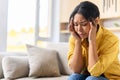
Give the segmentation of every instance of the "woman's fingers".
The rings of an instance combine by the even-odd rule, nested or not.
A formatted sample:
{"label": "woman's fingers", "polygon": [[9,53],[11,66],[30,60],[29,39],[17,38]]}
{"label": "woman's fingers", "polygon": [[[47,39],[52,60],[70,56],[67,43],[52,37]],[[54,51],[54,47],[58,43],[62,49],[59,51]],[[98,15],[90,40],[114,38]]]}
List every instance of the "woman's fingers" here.
{"label": "woman's fingers", "polygon": [[69,28],[70,33],[72,31],[74,31],[73,19],[72,17],[71,19],[68,26]]}
{"label": "woman's fingers", "polygon": [[73,19],[72,17],[68,25],[69,30],[72,35],[78,40],[80,40],[80,38],[76,31],[75,32],[74,26]]}
{"label": "woman's fingers", "polygon": [[92,17],[89,18],[90,24],[90,26],[93,27],[97,27],[97,25],[95,21]]}

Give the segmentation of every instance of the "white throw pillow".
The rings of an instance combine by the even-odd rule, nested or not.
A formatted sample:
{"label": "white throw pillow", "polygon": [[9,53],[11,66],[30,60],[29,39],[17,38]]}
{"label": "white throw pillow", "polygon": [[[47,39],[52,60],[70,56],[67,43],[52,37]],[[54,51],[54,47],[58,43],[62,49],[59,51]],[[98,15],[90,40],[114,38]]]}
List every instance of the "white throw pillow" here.
{"label": "white throw pillow", "polygon": [[28,59],[27,55],[26,57],[20,56],[7,56],[3,58],[2,62],[2,66],[5,79],[16,79],[17,78],[24,77],[28,76],[29,72],[29,68]]}
{"label": "white throw pillow", "polygon": [[3,75],[2,64],[2,59],[6,56],[26,56],[27,54],[28,53],[20,52],[0,52],[0,79],[4,77]]}
{"label": "white throw pillow", "polygon": [[35,46],[29,45],[27,45],[27,49],[29,54],[28,53],[29,59],[28,57],[29,61],[29,65],[30,69],[29,74],[30,77],[49,77],[56,76],[60,76],[59,66],[58,65],[57,52],[52,50],[49,50],[44,48],[40,48]]}

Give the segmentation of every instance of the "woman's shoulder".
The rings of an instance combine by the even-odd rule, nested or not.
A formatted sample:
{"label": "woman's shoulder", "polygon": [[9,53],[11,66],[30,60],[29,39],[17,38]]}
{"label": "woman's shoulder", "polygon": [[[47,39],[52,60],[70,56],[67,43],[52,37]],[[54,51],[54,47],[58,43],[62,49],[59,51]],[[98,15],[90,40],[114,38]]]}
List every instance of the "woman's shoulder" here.
{"label": "woman's shoulder", "polygon": [[119,41],[119,39],[113,32],[109,30],[104,27],[101,27],[103,31],[103,38],[108,41],[113,42]]}

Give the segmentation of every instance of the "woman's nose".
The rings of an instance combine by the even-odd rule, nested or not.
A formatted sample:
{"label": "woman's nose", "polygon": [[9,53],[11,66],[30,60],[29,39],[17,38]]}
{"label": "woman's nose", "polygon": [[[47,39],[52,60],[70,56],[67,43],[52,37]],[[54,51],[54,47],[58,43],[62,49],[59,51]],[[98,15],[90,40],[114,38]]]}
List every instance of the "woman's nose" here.
{"label": "woman's nose", "polygon": [[81,25],[78,25],[78,31],[82,31],[83,29]]}

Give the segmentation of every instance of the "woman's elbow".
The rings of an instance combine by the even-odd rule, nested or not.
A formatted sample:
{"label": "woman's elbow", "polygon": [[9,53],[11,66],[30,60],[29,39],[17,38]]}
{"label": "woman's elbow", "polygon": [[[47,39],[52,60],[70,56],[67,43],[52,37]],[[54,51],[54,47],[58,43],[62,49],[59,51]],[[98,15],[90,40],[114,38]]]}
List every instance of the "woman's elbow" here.
{"label": "woman's elbow", "polygon": [[81,73],[82,70],[76,66],[69,64],[69,66],[73,73],[79,73],[77,74]]}

